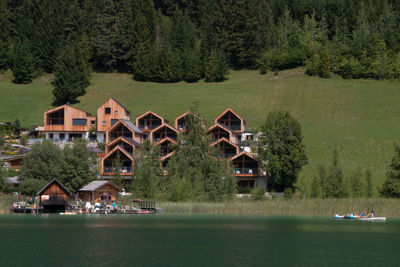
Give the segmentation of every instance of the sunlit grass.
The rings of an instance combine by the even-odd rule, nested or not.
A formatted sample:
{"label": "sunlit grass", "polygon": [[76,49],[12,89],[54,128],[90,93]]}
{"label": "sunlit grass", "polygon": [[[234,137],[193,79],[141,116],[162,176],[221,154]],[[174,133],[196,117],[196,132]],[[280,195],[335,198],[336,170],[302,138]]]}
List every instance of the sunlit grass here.
{"label": "sunlit grass", "polygon": [[[135,120],[136,116],[148,110],[152,110],[164,116],[173,124],[175,117],[188,110],[193,102],[197,103],[201,112],[210,124],[216,116],[226,108],[231,107],[246,119],[247,128],[258,128],[263,122],[270,110],[288,110],[301,123],[309,162],[301,174],[308,179],[314,175],[316,166],[330,162],[333,150],[337,148],[340,154],[340,159],[346,174],[356,167],[371,168],[375,185],[379,185],[382,181],[393,152],[393,142],[400,142],[400,91],[399,82],[366,80],[344,80],[338,77],[327,79],[303,75],[304,70],[300,68],[281,72],[276,77],[271,73],[262,76],[256,71],[231,71],[228,80],[222,83],[206,83],[202,81],[195,83],[182,82],[169,84],[135,82],[129,74],[95,74],[85,96],[79,98],[80,102],[76,106],[95,115],[98,106],[110,97],[116,98],[131,111],[131,121]],[[0,76],[0,122],[12,121],[19,117],[23,125],[42,124],[44,110],[51,108],[52,96],[51,75],[45,75],[26,85],[16,85],[11,82],[11,73]]]}

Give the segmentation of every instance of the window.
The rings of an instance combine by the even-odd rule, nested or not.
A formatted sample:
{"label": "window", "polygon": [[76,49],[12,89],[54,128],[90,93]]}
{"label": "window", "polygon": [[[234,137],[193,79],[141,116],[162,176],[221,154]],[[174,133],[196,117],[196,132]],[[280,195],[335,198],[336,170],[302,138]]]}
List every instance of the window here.
{"label": "window", "polygon": [[86,119],[73,119],[73,126],[85,126],[86,124]]}
{"label": "window", "polygon": [[107,122],[105,121],[103,121],[103,126],[106,126],[107,124]]}
{"label": "window", "polygon": [[95,126],[96,122],[97,121],[93,120],[91,122],[91,126]]}
{"label": "window", "polygon": [[111,108],[107,107],[105,109],[105,114],[111,114]]}
{"label": "window", "polygon": [[64,133],[60,133],[59,135],[59,139],[62,140],[66,139],[65,138],[65,134]]}
{"label": "window", "polygon": [[49,139],[53,139],[54,138],[54,134],[52,133],[49,134]]}
{"label": "window", "polygon": [[118,115],[118,110],[115,110],[115,114]]}
{"label": "window", "polygon": [[111,119],[111,126],[113,126],[117,121],[118,123],[118,119]]}

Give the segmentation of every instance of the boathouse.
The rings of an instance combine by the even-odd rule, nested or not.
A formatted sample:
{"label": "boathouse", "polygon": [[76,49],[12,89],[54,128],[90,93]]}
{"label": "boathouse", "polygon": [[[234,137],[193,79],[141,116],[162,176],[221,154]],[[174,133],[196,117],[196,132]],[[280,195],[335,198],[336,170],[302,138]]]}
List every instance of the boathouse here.
{"label": "boathouse", "polygon": [[80,198],[83,202],[100,203],[110,204],[114,201],[118,201],[118,193],[123,191],[122,189],[112,182],[103,180],[101,181],[93,181],[79,190],[79,194]]}
{"label": "boathouse", "polygon": [[64,212],[69,205],[69,197],[73,194],[69,190],[64,187],[57,179],[53,179],[36,194],[40,196],[40,207],[42,207],[45,212]]}

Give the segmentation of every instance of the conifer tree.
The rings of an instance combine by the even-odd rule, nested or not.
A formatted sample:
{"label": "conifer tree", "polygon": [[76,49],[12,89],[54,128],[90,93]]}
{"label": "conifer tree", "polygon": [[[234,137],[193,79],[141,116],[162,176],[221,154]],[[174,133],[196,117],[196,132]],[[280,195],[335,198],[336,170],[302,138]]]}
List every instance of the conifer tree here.
{"label": "conifer tree", "polygon": [[400,196],[400,145],[399,145],[395,143],[394,146],[394,154],[393,156],[387,172],[386,173],[386,177],[379,191],[380,194],[385,197],[392,197],[399,198]]}
{"label": "conifer tree", "polygon": [[34,56],[31,47],[32,47],[30,41],[26,39],[15,39],[12,51],[12,64],[11,69],[14,77],[13,82],[19,84],[25,84],[30,83],[35,76],[35,70],[36,68]]}
{"label": "conifer tree", "polygon": [[85,89],[90,83],[90,68],[89,64],[86,60],[88,56],[83,54],[80,45],[72,44],[67,46],[58,58],[57,61],[54,72],[55,78],[52,84],[54,87],[53,92],[55,105],[59,105],[67,103],[77,103],[77,97],[85,94]]}
{"label": "conifer tree", "polygon": [[205,64],[205,80],[208,82],[220,82],[226,79],[226,76],[229,72],[229,68],[224,56],[222,52],[221,52],[217,49],[212,49],[208,59]]}
{"label": "conifer tree", "polygon": [[192,200],[203,201],[219,201],[223,199],[230,198],[236,191],[236,184],[232,169],[226,161],[216,161],[217,151],[209,145],[209,138],[206,134],[204,121],[195,108],[192,108],[192,112],[187,117],[187,133],[179,137],[179,142],[180,146],[176,148],[176,152],[169,161],[168,166],[168,172],[167,195],[169,200],[174,201]]}
{"label": "conifer tree", "polygon": [[158,150],[154,147],[147,141],[145,141],[141,148],[135,151],[135,175],[131,187],[131,192],[133,192],[136,197],[147,199],[153,199],[157,198],[161,189],[160,165],[158,158]]}

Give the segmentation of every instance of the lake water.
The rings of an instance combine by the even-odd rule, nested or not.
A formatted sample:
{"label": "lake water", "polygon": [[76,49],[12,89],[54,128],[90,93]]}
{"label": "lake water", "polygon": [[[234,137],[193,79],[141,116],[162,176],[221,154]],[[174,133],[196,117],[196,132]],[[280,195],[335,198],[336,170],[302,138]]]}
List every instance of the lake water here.
{"label": "lake water", "polygon": [[400,219],[390,219],[386,222],[336,221],[331,218],[321,217],[306,217],[256,216],[252,217],[200,215],[173,215],[162,214],[149,216],[131,215],[105,215],[71,216],[49,215],[0,215],[0,266],[223,266],[400,266]]}

